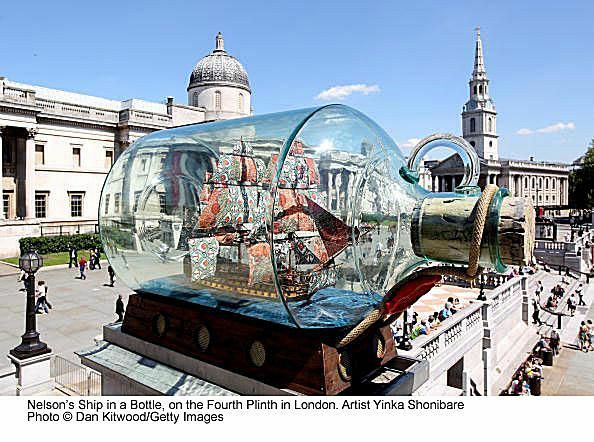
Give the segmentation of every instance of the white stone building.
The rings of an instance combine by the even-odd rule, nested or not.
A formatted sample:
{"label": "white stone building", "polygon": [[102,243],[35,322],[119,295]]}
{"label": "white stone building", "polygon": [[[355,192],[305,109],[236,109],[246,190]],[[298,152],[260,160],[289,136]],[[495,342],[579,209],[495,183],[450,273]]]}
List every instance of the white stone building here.
{"label": "white stone building", "polygon": [[[496,120],[497,114],[494,103],[490,95],[490,88],[485,67],[480,30],[477,30],[477,37],[475,51],[474,67],[469,84],[469,99],[463,107],[462,118],[462,135],[476,150],[480,158],[481,168],[479,183],[481,187],[490,183],[507,188],[512,195],[531,198],[535,206],[549,210],[558,210],[568,205],[568,180],[570,168],[567,164],[542,161],[535,161],[533,157],[527,160],[504,159],[499,157],[499,149]],[[461,182],[464,171],[461,159],[456,155],[452,155],[431,168],[432,184],[429,188],[436,191],[451,191]]]}
{"label": "white stone building", "polygon": [[137,139],[153,131],[180,125],[247,116],[251,114],[251,91],[247,74],[241,63],[224,50],[223,36],[218,33],[215,49],[197,63],[190,76],[187,105],[176,104],[170,96],[163,104],[136,99],[119,101],[15,82],[0,76],[0,143],[1,159],[0,194],[3,208],[0,212],[0,258],[19,255],[18,238],[60,233],[95,232],[100,193],[106,175],[119,154]]}

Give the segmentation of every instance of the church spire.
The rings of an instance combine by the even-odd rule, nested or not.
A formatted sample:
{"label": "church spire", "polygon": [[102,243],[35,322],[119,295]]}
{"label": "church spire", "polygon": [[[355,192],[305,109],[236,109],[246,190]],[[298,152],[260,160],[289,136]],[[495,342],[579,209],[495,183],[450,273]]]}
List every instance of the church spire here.
{"label": "church spire", "polygon": [[490,96],[490,88],[484,63],[483,48],[481,37],[480,28],[475,28],[476,34],[474,61],[474,67],[471,78],[469,82],[469,99],[464,106],[462,114],[463,126],[463,137],[474,147],[481,158],[496,160],[498,159],[498,143],[496,129],[496,117],[497,115],[493,101]]}
{"label": "church spire", "polygon": [[217,37],[216,35],[215,52],[223,52],[225,51],[224,46],[224,40],[221,32],[218,32]]}
{"label": "church spire", "polygon": [[486,72],[484,62],[483,50],[481,36],[480,31],[480,27],[475,28],[476,34],[475,54],[474,65],[473,74],[472,72],[473,79],[480,79],[486,77]]}

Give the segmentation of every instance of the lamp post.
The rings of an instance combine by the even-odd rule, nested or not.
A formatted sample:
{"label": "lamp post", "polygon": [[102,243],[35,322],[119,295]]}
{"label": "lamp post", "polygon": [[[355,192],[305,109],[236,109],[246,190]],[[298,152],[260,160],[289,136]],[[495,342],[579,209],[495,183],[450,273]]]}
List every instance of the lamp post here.
{"label": "lamp post", "polygon": [[25,359],[51,352],[46,343],[40,341],[39,334],[36,329],[35,298],[35,274],[43,265],[43,259],[36,251],[30,251],[19,257],[19,266],[27,275],[27,295],[26,309],[25,332],[22,336],[21,344],[9,351],[14,358]]}

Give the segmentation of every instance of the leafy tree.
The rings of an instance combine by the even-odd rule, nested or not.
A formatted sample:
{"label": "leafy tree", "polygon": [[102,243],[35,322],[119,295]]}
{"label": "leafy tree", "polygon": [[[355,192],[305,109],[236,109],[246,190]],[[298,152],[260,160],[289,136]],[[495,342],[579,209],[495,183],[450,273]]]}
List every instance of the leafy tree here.
{"label": "leafy tree", "polygon": [[583,160],[582,164],[571,173],[569,179],[569,200],[571,208],[580,209],[594,209],[594,138],[593,138]]}

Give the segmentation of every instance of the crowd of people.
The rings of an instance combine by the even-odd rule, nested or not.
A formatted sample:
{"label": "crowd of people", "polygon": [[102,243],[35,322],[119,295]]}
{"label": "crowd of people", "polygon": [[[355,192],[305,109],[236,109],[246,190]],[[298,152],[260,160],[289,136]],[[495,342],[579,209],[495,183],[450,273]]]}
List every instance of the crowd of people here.
{"label": "crowd of people", "polygon": [[413,310],[412,305],[407,309],[406,313],[400,320],[396,321],[392,324],[392,331],[397,343],[400,343],[404,335],[409,339],[413,340],[423,335],[428,335],[434,330],[440,327],[441,323],[448,318],[452,316],[464,308],[466,306],[457,298],[449,297],[441,309],[423,317]]}
{"label": "crowd of people", "polygon": [[535,356],[531,356],[521,365],[515,374],[509,388],[503,393],[505,394],[515,396],[521,396],[540,395],[540,384],[543,378],[542,369],[542,359]]}
{"label": "crowd of people", "polygon": [[[89,260],[87,260],[85,256],[81,255],[79,260],[79,252],[75,247],[69,246],[68,255],[69,259],[68,266],[71,270],[73,267],[79,270],[80,275],[76,279],[86,280],[86,270],[101,270],[101,252],[99,248],[90,249],[88,254]],[[48,300],[48,285],[45,280],[39,280],[34,288],[35,292],[35,303],[34,310],[36,314],[48,314],[53,307]],[[23,283],[23,288],[21,291],[29,292],[29,287],[33,280],[25,271],[21,270],[17,280]],[[123,302],[122,295],[118,295],[115,312],[118,318],[115,322],[122,322],[125,310]],[[112,266],[108,265],[107,271],[109,279],[109,284],[103,284],[113,288],[116,279],[116,275]]]}

